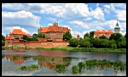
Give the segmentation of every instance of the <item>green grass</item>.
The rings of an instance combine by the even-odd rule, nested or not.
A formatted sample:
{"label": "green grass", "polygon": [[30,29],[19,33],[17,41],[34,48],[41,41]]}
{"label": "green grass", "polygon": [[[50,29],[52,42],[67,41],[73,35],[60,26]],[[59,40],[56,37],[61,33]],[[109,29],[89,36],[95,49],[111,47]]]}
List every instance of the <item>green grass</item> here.
{"label": "green grass", "polygon": [[[36,50],[40,51],[44,50],[49,51],[59,51],[72,52],[89,52],[98,53],[96,52],[101,53],[114,53],[121,54],[119,53],[124,54],[126,53],[126,48],[115,48],[117,49],[109,48],[89,48],[79,47],[81,48],[72,47],[58,48],[41,48],[39,47],[34,49],[27,47],[26,48],[22,47],[13,47],[14,50],[17,49],[32,50]],[[8,49],[6,50],[11,49],[12,49],[12,47],[2,47],[2,49]]]}

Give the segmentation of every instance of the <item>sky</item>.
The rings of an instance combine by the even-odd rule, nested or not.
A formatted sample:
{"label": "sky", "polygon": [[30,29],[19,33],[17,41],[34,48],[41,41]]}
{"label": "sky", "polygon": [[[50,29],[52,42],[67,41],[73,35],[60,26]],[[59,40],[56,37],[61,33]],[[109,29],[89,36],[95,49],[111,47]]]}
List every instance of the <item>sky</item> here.
{"label": "sky", "polygon": [[119,25],[121,29],[121,32],[124,36],[126,32],[126,4],[124,3],[2,3],[2,35],[6,36],[7,35],[14,29],[21,29],[25,32],[32,35],[33,34],[38,32],[38,28],[41,27],[47,27],[55,22],[58,22],[59,26],[68,27],[70,30],[71,28],[71,34],[75,37],[78,33],[82,38],[84,34],[91,31],[102,30],[110,30],[114,31],[114,28],[118,20]]}

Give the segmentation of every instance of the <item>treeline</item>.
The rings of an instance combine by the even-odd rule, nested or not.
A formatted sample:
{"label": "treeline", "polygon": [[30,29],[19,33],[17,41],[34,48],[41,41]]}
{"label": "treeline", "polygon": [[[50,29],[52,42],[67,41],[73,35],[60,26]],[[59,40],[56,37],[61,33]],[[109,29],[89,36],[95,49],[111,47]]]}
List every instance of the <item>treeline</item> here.
{"label": "treeline", "polygon": [[84,47],[88,48],[92,47],[99,48],[126,48],[126,34],[124,37],[122,34],[118,33],[114,33],[109,37],[111,38],[108,38],[104,36],[98,37],[100,38],[96,38],[92,37],[94,36],[94,31],[91,31],[93,32],[87,33],[83,36],[85,37],[79,39],[79,40],[76,38],[74,38],[70,37],[69,44],[69,46],[74,47]]}

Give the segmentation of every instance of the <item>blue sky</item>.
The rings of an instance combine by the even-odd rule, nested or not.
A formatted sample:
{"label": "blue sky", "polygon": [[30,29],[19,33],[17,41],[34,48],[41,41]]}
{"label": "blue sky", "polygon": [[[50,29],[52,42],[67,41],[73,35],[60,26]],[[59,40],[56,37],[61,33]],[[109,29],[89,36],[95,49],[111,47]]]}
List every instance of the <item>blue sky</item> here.
{"label": "blue sky", "polygon": [[17,29],[15,28],[21,29],[27,33],[32,35],[33,33],[37,33],[37,31],[40,26],[42,27],[46,27],[53,24],[54,22],[58,22],[60,26],[62,26],[70,28],[71,30],[72,35],[75,36],[78,34],[82,37],[85,33],[92,31],[101,30],[113,30],[118,18],[119,22],[118,20],[121,29],[121,33],[124,34],[126,33],[126,4],[122,3],[3,3],[2,6],[2,34],[5,35],[9,34],[13,29]]}

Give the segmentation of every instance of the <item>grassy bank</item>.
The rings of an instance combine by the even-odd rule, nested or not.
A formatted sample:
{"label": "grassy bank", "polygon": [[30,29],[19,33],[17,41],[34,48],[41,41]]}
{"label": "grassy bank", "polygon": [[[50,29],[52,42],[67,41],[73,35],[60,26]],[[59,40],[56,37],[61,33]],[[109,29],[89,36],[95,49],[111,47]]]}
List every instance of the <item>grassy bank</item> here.
{"label": "grassy bank", "polygon": [[76,52],[98,52],[109,53],[107,52],[112,53],[126,53],[126,49],[124,48],[117,49],[107,48],[78,48],[68,47],[66,48],[36,48],[39,50],[46,50],[59,51],[63,51]]}
{"label": "grassy bank", "polygon": [[117,72],[118,71],[126,71],[126,63],[123,63],[119,61],[111,62],[113,61],[103,60],[89,60],[81,62],[76,65],[75,64],[72,68],[72,73],[74,74],[78,74],[82,72],[82,70],[86,69],[90,70],[88,69],[95,69],[96,67],[97,71],[99,68],[100,70],[107,69],[112,69]]}
{"label": "grassy bank", "polygon": [[101,53],[124,53],[125,55],[126,51],[126,48],[120,48],[116,49],[110,48],[81,48],[83,47],[79,48],[72,47],[58,48],[36,48],[22,47],[2,47],[3,50],[36,50],[43,51],[41,50],[52,51],[60,51],[73,52],[91,52],[98,53],[96,52]]}

